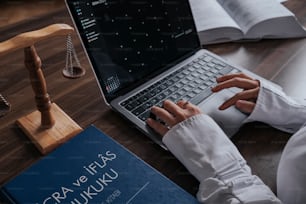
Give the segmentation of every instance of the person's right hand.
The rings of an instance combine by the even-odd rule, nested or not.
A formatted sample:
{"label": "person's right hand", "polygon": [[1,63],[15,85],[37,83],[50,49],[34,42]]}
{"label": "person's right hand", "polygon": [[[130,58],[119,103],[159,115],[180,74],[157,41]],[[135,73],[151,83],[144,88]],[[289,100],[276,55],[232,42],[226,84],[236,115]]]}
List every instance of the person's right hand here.
{"label": "person's right hand", "polygon": [[241,111],[249,114],[250,113],[254,110],[259,92],[260,86],[260,82],[242,73],[234,73],[236,74],[231,74],[222,76],[216,79],[218,84],[214,87],[212,89],[213,92],[218,92],[224,89],[233,87],[237,87],[242,89],[244,90],[240,92],[235,95],[231,98],[224,102],[219,108],[220,110],[224,110],[228,108],[233,105],[234,105]]}

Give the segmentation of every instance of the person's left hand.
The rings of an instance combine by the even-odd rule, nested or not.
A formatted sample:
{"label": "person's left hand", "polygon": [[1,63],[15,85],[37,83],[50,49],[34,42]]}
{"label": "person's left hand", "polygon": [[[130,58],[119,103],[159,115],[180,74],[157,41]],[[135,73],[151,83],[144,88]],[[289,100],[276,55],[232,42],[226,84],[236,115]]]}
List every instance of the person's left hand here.
{"label": "person's left hand", "polygon": [[234,105],[241,111],[245,113],[250,114],[254,109],[256,105],[257,98],[259,94],[260,86],[260,81],[252,78],[242,73],[234,73],[236,74],[231,74],[222,76],[216,79],[218,84],[214,87],[212,89],[213,92],[218,92],[224,89],[235,87],[243,89],[242,91],[236,94],[232,97],[223,103],[219,108],[220,110],[224,110]]}
{"label": "person's left hand", "polygon": [[186,101],[181,100],[176,103],[176,104],[169,100],[165,100],[163,104],[163,108],[158,107],[154,105],[151,109],[151,111],[160,121],[155,120],[151,118],[148,118],[146,122],[150,127],[162,136],[163,136],[168,132],[170,128],[183,121],[195,115],[200,114],[202,113],[200,109],[196,106]]}

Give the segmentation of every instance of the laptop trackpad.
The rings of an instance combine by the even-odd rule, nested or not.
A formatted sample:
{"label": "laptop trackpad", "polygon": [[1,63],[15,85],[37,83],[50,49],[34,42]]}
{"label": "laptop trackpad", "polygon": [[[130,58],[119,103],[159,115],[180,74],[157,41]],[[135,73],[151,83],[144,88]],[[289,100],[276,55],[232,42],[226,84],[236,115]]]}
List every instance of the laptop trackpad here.
{"label": "laptop trackpad", "polygon": [[235,94],[231,91],[227,90],[224,90],[220,92],[215,94],[202,102],[202,103],[198,104],[198,105],[205,114],[207,114],[212,117],[223,130],[229,137],[233,136],[239,129],[242,125],[243,120],[246,119],[247,115],[241,112],[235,107],[233,106],[225,110],[221,111],[218,108],[221,104],[233,96]]}

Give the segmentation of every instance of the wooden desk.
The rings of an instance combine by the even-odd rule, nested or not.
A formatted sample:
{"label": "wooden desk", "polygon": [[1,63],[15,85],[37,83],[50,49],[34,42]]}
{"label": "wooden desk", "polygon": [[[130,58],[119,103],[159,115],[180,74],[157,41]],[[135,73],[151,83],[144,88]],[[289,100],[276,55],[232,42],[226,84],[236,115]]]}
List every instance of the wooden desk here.
{"label": "wooden desk", "polygon": [[[90,67],[76,36],[72,36],[80,59],[87,72],[85,77],[77,79],[67,79],[61,76],[61,71],[65,64],[65,48],[66,38],[57,38],[35,45],[43,63],[43,69],[51,98],[55,102],[80,125],[84,128],[93,123],[99,128],[129,149],[141,158],[188,191],[195,195],[198,183],[171,153],[164,150],[155,144],[109,108],[105,104],[102,98]],[[0,118],[0,186],[41,157],[39,153],[15,124],[16,119],[36,109],[28,75],[23,63],[23,49],[0,58],[0,92],[12,103],[12,111],[4,117]],[[306,88],[306,57],[306,39],[296,39],[292,40],[269,40],[252,43],[230,43],[205,47],[231,61],[281,85],[289,95],[300,97],[306,97],[306,93],[303,88]],[[278,163],[282,150],[290,135],[279,131],[260,123],[254,123],[243,126],[233,140],[255,173],[268,185],[275,191],[276,187],[275,182]],[[0,29],[0,42],[19,33],[43,27],[52,23],[72,23],[66,10],[62,10],[39,19],[32,19]],[[286,4],[291,10],[295,12],[302,24],[306,27],[306,9],[304,0],[289,0]]]}

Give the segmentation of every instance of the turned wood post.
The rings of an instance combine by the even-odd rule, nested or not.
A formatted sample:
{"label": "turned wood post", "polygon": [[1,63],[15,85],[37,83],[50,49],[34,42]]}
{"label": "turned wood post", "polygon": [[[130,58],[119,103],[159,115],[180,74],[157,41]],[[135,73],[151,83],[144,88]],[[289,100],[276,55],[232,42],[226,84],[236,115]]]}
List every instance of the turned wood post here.
{"label": "turned wood post", "polygon": [[67,36],[73,32],[73,28],[66,24],[53,24],[41,29],[22,33],[3,42],[0,42],[0,57],[8,53],[23,48],[25,58],[24,60],[25,66],[28,70],[31,83],[35,96],[36,105],[38,109],[28,114],[17,119],[16,123],[30,139],[42,154],[46,154],[48,153],[77,134],[82,131],[82,128],[74,121],[55,103],[51,103],[50,97],[47,91],[46,81],[41,67],[42,65],[41,60],[36,51],[34,45],[43,40],[49,40],[53,37],[60,36]]}
{"label": "turned wood post", "polygon": [[48,93],[47,92],[47,88],[45,79],[42,71],[41,66],[42,65],[41,60],[37,53],[35,48],[33,44],[32,46],[24,48],[25,61],[25,65],[29,72],[32,87],[34,91],[35,95],[35,99],[38,110],[41,112],[41,127],[44,128],[50,128],[54,125],[55,121],[50,111],[51,107],[51,101]]}

